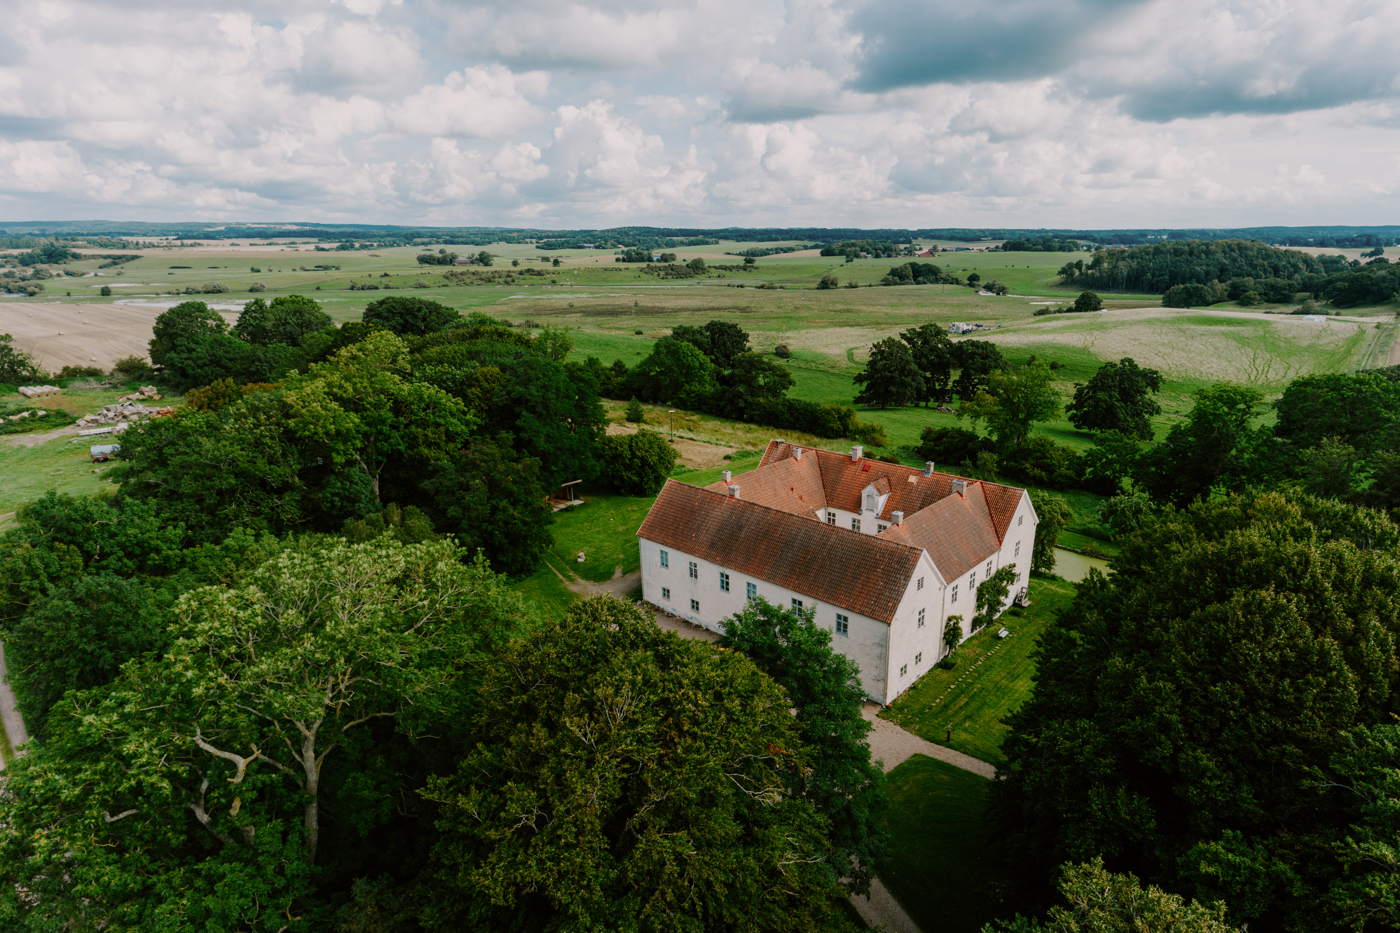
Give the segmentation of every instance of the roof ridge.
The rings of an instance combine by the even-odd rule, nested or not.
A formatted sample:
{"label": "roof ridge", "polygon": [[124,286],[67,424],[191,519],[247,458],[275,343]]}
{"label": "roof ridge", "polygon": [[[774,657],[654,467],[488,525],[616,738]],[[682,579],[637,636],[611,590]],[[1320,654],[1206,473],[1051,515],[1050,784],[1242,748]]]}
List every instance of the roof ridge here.
{"label": "roof ridge", "polygon": [[[745,506],[760,509],[801,521],[808,521],[796,514],[748,500],[728,496],[707,488],[679,482],[668,477],[666,481],[667,485],[674,483],[726,500],[733,498]],[[811,518],[811,522],[825,529],[852,534],[880,545],[915,551],[921,554],[926,549],[879,538],[878,535],[868,535]]]}

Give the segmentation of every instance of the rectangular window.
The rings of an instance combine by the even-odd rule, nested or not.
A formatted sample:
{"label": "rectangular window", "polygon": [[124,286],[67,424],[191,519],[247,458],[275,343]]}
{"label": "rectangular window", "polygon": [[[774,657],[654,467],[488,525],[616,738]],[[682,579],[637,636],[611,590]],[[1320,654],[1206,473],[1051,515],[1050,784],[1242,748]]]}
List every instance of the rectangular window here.
{"label": "rectangular window", "polygon": [[697,563],[692,561],[693,562],[689,562],[689,577],[693,579],[698,579],[698,567]]}
{"label": "rectangular window", "polygon": [[1015,543],[1014,554],[1015,557],[1019,557],[1019,551],[1022,542],[1018,541]]}
{"label": "rectangular window", "polygon": [[975,593],[976,587],[976,580],[977,576],[975,570],[969,574],[969,583],[968,587],[969,591]]}
{"label": "rectangular window", "polygon": [[877,523],[877,533],[881,533],[887,529],[889,525],[881,523]]}
{"label": "rectangular window", "polygon": [[746,599],[751,601],[757,598],[757,591],[756,584],[747,581],[746,586]]}
{"label": "rectangular window", "polygon": [[669,601],[671,598],[671,590],[667,587],[663,587],[661,593],[662,591],[662,599]]}
{"label": "rectangular window", "polygon": [[836,634],[845,636],[849,636],[849,617],[838,612],[835,617],[836,620],[835,624]]}
{"label": "rectangular window", "polygon": [[853,518],[851,522],[851,529],[859,532],[861,527],[861,520],[858,518]]}
{"label": "rectangular window", "polygon": [[692,599],[690,601],[690,607],[692,611],[697,612],[699,611],[700,607],[698,600]]}
{"label": "rectangular window", "polygon": [[989,560],[986,565],[984,576],[989,578],[992,574],[993,561]]}
{"label": "rectangular window", "polygon": [[915,659],[916,665],[921,664],[922,658],[922,653],[917,653]]}
{"label": "rectangular window", "polygon": [[826,514],[826,519],[828,524],[835,525],[837,517],[835,511],[828,511]]}
{"label": "rectangular window", "polygon": [[918,610],[917,627],[920,628],[924,627],[926,619],[925,616],[926,610],[922,608]]}
{"label": "rectangular window", "polygon": [[1018,516],[1018,521],[1017,523],[1019,527],[1022,524],[1024,516]]}
{"label": "rectangular window", "polygon": [[660,560],[660,566],[663,568],[669,568],[669,553],[665,550],[660,550],[659,554]]}
{"label": "rectangular window", "polygon": [[802,600],[796,598],[792,598],[791,602],[793,613],[800,613],[805,605]]}
{"label": "rectangular window", "polygon": [[953,584],[951,591],[951,595],[950,602],[955,604],[958,600],[958,584]]}
{"label": "rectangular window", "polygon": [[925,582],[925,577],[920,577],[917,581],[916,590],[923,590]]}
{"label": "rectangular window", "polygon": [[901,666],[899,674],[901,678],[907,676],[907,664]]}
{"label": "rectangular window", "polygon": [[724,572],[720,572],[719,576],[720,582],[720,589],[725,592],[730,592],[730,578],[728,573]]}

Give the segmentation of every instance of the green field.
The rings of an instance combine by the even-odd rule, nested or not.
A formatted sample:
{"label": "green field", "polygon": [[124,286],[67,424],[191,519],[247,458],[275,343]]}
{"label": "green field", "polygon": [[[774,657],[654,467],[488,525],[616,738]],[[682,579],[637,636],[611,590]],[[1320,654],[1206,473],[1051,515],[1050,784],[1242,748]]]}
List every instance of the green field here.
{"label": "green field", "polygon": [[983,819],[990,782],[980,776],[932,758],[916,754],[887,775],[893,806],[885,822],[893,843],[891,857],[879,877],[922,930],[943,933],[976,933],[996,916],[996,906],[988,888],[995,873]]}
{"label": "green field", "polygon": [[[956,666],[950,671],[935,666],[880,715],[929,741],[947,746],[993,764],[1001,759],[1000,745],[1008,731],[1003,720],[1030,697],[1035,666],[1031,656],[1041,635],[1073,598],[1076,586],[1063,580],[1036,576],[1030,584],[1030,608],[1014,608],[955,650]],[[1007,639],[997,639],[994,634],[1004,625],[1012,634]],[[952,742],[947,741],[947,726],[953,725]]]}

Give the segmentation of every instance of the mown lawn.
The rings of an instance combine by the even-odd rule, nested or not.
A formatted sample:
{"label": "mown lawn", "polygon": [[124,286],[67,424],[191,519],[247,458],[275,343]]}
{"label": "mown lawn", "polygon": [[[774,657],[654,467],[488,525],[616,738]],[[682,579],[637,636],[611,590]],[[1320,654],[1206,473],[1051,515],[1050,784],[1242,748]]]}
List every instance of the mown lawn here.
{"label": "mown lawn", "polygon": [[[1031,655],[1039,638],[1060,611],[1073,600],[1075,585],[1059,579],[1035,576],[1030,583],[1030,608],[1014,608],[959,647],[953,656],[957,662],[952,671],[934,667],[880,715],[927,740],[996,764],[1001,758],[1000,744],[1009,730],[1002,721],[1030,696],[1035,665]],[[1005,639],[997,639],[994,634],[1004,625],[1013,634]],[[952,741],[947,740],[947,726],[953,726]]]}
{"label": "mown lawn", "polygon": [[928,756],[916,755],[895,768],[887,777],[893,805],[885,823],[893,842],[891,857],[879,877],[919,926],[930,933],[976,933],[996,916],[994,902],[986,886],[995,874],[988,846],[989,836],[983,819],[990,782],[979,776]]}

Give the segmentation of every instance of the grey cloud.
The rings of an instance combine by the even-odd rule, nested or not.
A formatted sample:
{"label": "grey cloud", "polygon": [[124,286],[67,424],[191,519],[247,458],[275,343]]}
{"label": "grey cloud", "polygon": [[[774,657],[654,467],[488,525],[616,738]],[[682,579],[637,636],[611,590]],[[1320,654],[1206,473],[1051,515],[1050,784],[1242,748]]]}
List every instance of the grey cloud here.
{"label": "grey cloud", "polygon": [[938,83],[960,83],[1034,79],[1061,72],[1078,58],[1087,38],[1119,14],[1143,5],[1146,0],[1008,0],[1004,2],[959,2],[948,0],[912,5],[891,0],[874,0],[851,15],[850,26],[863,36],[857,75],[851,83],[856,90],[874,92]]}

